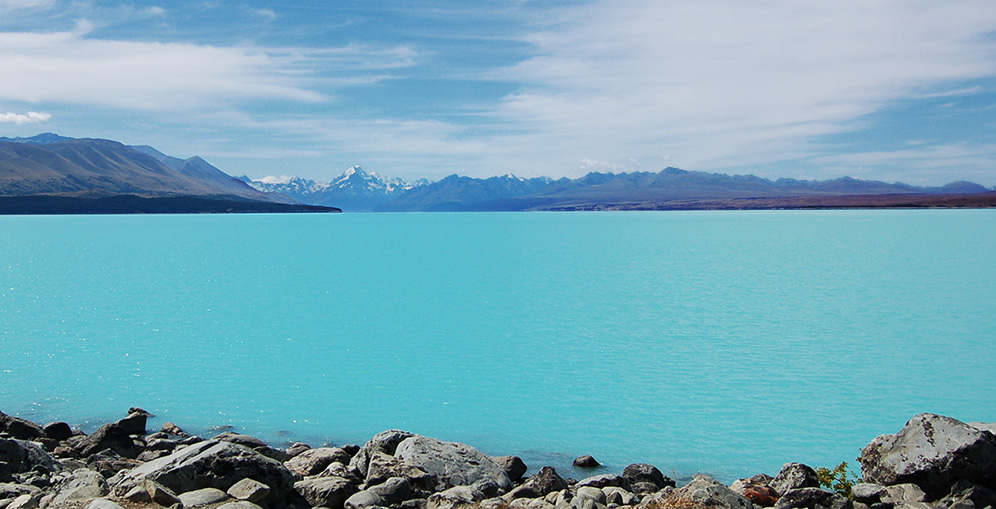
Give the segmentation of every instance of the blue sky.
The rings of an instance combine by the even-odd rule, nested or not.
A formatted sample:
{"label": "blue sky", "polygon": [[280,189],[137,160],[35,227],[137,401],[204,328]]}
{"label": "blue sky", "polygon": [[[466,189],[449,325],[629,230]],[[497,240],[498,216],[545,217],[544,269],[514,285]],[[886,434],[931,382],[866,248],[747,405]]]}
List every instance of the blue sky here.
{"label": "blue sky", "polygon": [[576,177],[591,171],[658,171],[667,166],[722,173],[817,179],[845,176],[920,184],[940,184],[963,179],[996,186],[996,4],[992,0],[799,2],[788,0],[605,1],[426,1],[328,0],[275,2],[47,0],[0,0],[0,136],[28,136],[43,132],[151,145],[176,157],[201,156],[232,175],[290,175],[328,181],[354,164],[390,177],[438,179],[453,173],[479,177],[510,173],[522,176]]}

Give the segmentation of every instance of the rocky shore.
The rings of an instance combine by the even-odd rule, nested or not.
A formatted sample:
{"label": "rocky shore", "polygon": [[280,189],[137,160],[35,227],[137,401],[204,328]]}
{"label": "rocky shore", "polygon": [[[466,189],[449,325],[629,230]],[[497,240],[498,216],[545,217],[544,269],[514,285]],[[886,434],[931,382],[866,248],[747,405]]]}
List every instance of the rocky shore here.
{"label": "rocky shore", "polygon": [[[966,423],[933,414],[917,414],[897,434],[879,436],[861,451],[862,481],[851,484],[842,470],[833,484],[806,465],[788,462],[774,477],[762,473],[727,486],[702,473],[681,487],[651,464],[631,464],[618,474],[601,474],[578,480],[562,478],[552,467],[542,467],[526,478],[527,466],[516,456],[490,457],[470,446],[394,430],[379,433],[362,446],[314,447],[298,442],[283,450],[250,436],[227,431],[209,439],[189,435],[170,422],[151,435],[145,430],[149,413],[133,407],[125,418],[103,426],[88,436],[61,421],[42,425],[0,412],[0,509],[70,508],[103,509],[142,508],[298,509],[317,507],[333,509],[454,509],[462,506],[489,509],[753,509],[762,507],[848,509],[980,509],[996,505],[996,424]],[[597,466],[597,459],[585,455],[574,462],[579,468]]]}

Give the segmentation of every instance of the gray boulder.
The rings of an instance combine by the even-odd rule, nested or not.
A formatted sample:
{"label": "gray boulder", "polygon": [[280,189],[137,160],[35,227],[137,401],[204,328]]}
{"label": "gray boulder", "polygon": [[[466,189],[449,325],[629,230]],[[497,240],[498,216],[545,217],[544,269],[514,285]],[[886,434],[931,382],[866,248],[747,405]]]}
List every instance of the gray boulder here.
{"label": "gray boulder", "polygon": [[5,462],[12,473],[28,472],[33,470],[40,469],[50,473],[64,470],[63,466],[44,450],[40,444],[28,441],[15,439],[0,439],[0,461]]}
{"label": "gray boulder", "polygon": [[938,499],[948,494],[951,488],[957,481],[962,480],[990,488],[996,487],[996,437],[989,432],[948,417],[925,413],[915,416],[897,434],[878,436],[863,449],[860,459],[865,481],[887,486],[897,484],[912,483],[921,487],[930,499]]}
{"label": "gray boulder", "polygon": [[589,455],[583,455],[576,458],[573,462],[573,466],[580,468],[593,468],[597,467],[601,465],[593,456]]}
{"label": "gray boulder", "polygon": [[105,499],[96,499],[86,506],[86,509],[123,509],[121,506],[109,500]]}
{"label": "gray boulder", "polygon": [[775,506],[776,509],[800,509],[804,508],[813,509],[853,509],[853,503],[845,497],[836,493],[832,493],[818,488],[807,487],[788,490],[780,497]]}
{"label": "gray boulder", "polygon": [[189,508],[206,506],[219,503],[228,500],[228,496],[225,492],[215,488],[203,488],[203,489],[186,492],[179,495],[178,497],[184,508]]}
{"label": "gray boulder", "polygon": [[[436,481],[435,476],[416,466],[411,465],[399,459],[384,453],[376,452],[370,456],[365,483],[368,486],[380,484],[393,477],[403,477],[410,480],[414,486],[424,489],[435,491]],[[338,463],[331,463],[330,468]]]}
{"label": "gray boulder", "polygon": [[394,456],[398,445],[407,438],[415,436],[411,433],[399,430],[389,430],[377,434],[368,441],[351,459],[349,463],[350,467],[360,472],[362,477],[367,477],[367,468],[371,458],[376,453],[382,453],[390,456]]}
{"label": "gray boulder", "polygon": [[688,484],[676,490],[670,495],[670,499],[686,504],[690,502],[694,504],[699,504],[709,507],[716,507],[728,509],[754,509],[754,505],[746,498],[734,492],[729,488],[707,475],[697,473]]}
{"label": "gray boulder", "polygon": [[129,412],[128,416],[117,421],[116,424],[126,433],[130,435],[146,435],[146,430],[147,418],[151,415],[147,412],[140,409],[134,409],[135,411]]}
{"label": "gray boulder", "polygon": [[814,469],[806,465],[799,463],[785,463],[777,475],[768,485],[772,488],[780,495],[782,495],[793,489],[806,488],[818,488],[820,484]]}
{"label": "gray boulder", "polygon": [[294,489],[313,507],[325,507],[331,509],[342,509],[346,500],[358,491],[357,485],[353,481],[337,477],[317,477],[299,481],[294,484]]}
{"label": "gray boulder", "polygon": [[53,501],[57,508],[70,502],[86,500],[98,498],[106,496],[109,492],[109,488],[107,483],[103,476],[92,470],[82,468],[73,471],[70,477],[60,484],[58,492]]}
{"label": "gray boulder", "polygon": [[214,440],[228,442],[238,444],[253,450],[267,457],[280,462],[288,461],[290,457],[287,452],[270,446],[258,438],[248,435],[231,432],[224,432],[214,437]]}
{"label": "gray boulder", "polygon": [[115,484],[115,492],[124,492],[147,479],[155,481],[178,493],[210,487],[226,490],[242,479],[251,478],[268,485],[271,490],[267,502],[280,501],[294,490],[293,474],[281,463],[246,447],[233,443],[210,440],[191,445],[168,456],[157,459],[126,472]]}
{"label": "gray boulder", "polygon": [[254,503],[264,501],[269,494],[270,489],[267,485],[251,479],[247,478],[238,482],[227,490],[227,494],[234,498]]}
{"label": "gray boulder", "polygon": [[505,495],[506,500],[512,500],[520,498],[531,498],[531,499],[543,497],[551,493],[558,492],[567,489],[568,486],[565,480],[557,473],[553,467],[544,466],[535,474],[531,476],[521,485],[515,488]]}
{"label": "gray boulder", "polygon": [[512,489],[512,483],[503,468],[486,455],[469,445],[453,442],[443,442],[430,437],[414,436],[404,440],[399,444],[395,453],[395,457],[410,465],[418,467],[436,477],[436,490],[440,491],[454,486],[471,484],[485,479],[493,481],[503,490]]}
{"label": "gray boulder", "polygon": [[870,483],[859,483],[852,486],[852,496],[855,501],[868,505],[870,505],[881,502],[882,496],[886,494],[885,488],[879,485]]}
{"label": "gray boulder", "polygon": [[400,477],[395,477],[389,479],[383,483],[358,492],[352,495],[345,501],[344,505],[346,509],[361,509],[374,506],[383,507],[391,506],[408,499],[412,493],[412,487],[408,479]]}
{"label": "gray boulder", "polygon": [[628,481],[632,485],[639,483],[651,483],[656,487],[655,491],[662,489],[669,486],[674,488],[677,482],[662,474],[660,470],[649,464],[642,463],[640,464],[632,464],[628,466],[623,470],[622,477]]}
{"label": "gray boulder", "polygon": [[303,476],[308,476],[315,475],[321,472],[331,463],[336,462],[345,464],[350,462],[351,456],[343,450],[338,448],[320,447],[321,448],[307,449],[283,463],[289,470]]}

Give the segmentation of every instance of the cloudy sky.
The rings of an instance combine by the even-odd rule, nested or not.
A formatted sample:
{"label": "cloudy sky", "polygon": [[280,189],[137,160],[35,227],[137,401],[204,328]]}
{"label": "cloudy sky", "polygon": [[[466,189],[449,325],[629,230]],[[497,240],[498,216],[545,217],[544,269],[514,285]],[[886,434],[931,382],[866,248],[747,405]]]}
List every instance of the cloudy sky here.
{"label": "cloudy sky", "polygon": [[961,179],[996,186],[996,4],[991,0],[936,0],[801,2],[792,0],[588,1],[535,0],[419,1],[354,0],[208,1],[0,0],[0,136],[29,136],[43,132],[151,145],[178,158],[200,155],[232,175],[295,175],[327,181],[354,164],[388,176],[437,179],[452,173],[481,177],[511,172],[521,176],[579,176],[590,171],[658,171],[667,166],[713,172],[820,179],[842,176],[935,185]]}

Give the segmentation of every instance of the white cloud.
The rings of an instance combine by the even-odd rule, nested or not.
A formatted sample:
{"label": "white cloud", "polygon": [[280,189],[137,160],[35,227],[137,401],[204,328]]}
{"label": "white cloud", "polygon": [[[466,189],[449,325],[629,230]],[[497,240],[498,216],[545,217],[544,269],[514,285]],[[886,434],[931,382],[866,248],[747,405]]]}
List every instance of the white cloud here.
{"label": "white cloud", "polygon": [[42,123],[51,119],[51,114],[30,111],[25,114],[9,113],[0,112],[0,123],[13,123],[17,125],[36,123]]}
{"label": "white cloud", "polygon": [[4,49],[0,62],[0,98],[28,102],[80,103],[140,110],[165,111],[207,109],[247,100],[270,99],[312,102],[324,101],[326,97],[315,90],[319,79],[334,83],[349,83],[353,80],[376,80],[371,72],[411,65],[415,53],[404,47],[386,49],[358,46],[326,49],[237,46],[226,47],[185,43],[164,43],[97,39],[89,36],[93,26],[82,19],[74,32],[37,33],[15,32],[0,33],[0,48]]}
{"label": "white cloud", "polygon": [[0,0],[0,12],[7,12],[16,10],[49,8],[54,6],[57,0]]}
{"label": "white cloud", "polygon": [[963,0],[912,3],[898,0],[825,2],[703,0],[692,2],[647,2],[640,0],[600,0],[569,11],[550,30],[528,37],[538,55],[502,71],[499,77],[524,83],[520,91],[507,97],[495,116],[528,133],[538,153],[587,156],[601,161],[658,160],[658,154],[671,154],[674,165],[699,169],[721,168],[744,163],[761,164],[803,157],[820,150],[812,142],[824,135],[851,130],[857,120],[899,99],[965,92],[960,81],[996,75],[996,48],[990,34],[996,30],[996,13],[991,0]]}

